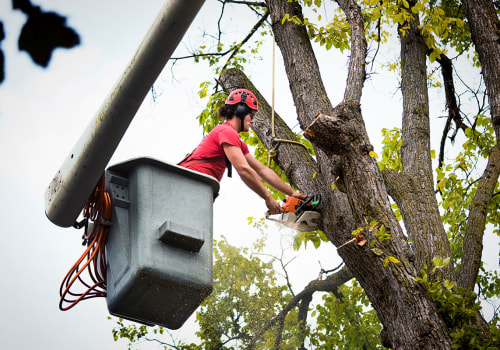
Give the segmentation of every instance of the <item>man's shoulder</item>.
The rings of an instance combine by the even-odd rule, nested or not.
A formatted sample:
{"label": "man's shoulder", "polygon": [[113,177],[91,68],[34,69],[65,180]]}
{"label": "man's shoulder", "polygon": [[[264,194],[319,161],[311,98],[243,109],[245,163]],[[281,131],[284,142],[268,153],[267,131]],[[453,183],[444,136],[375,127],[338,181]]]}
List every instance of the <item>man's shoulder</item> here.
{"label": "man's shoulder", "polygon": [[226,122],[215,127],[212,131],[214,134],[218,134],[222,133],[226,135],[230,134],[231,135],[235,135],[239,137],[239,135],[236,131],[232,126],[232,125]]}
{"label": "man's shoulder", "polygon": [[227,130],[225,129],[231,130],[235,132],[237,131],[231,126],[233,125],[229,124],[231,123],[225,122],[221,124],[220,124],[215,128],[221,130]]}

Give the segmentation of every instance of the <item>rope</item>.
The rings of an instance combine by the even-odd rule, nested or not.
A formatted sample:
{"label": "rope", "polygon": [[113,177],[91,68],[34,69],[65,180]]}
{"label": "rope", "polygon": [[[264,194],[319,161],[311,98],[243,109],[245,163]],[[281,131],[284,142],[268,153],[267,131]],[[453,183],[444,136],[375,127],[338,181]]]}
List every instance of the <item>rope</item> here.
{"label": "rope", "polygon": [[[109,193],[104,189],[105,183],[104,173],[90,196],[83,210],[85,228],[85,232],[83,236],[84,244],[88,246],[82,255],[68,272],[62,282],[60,288],[60,297],[59,308],[63,311],[69,310],[82,300],[98,297],[106,297],[106,268],[105,245],[107,231],[110,224],[111,214],[111,201]],[[71,289],[77,281],[87,289],[80,293],[75,292]],[[85,281],[83,277],[84,272],[87,272],[90,282]],[[89,225],[89,221],[94,223]],[[89,233],[89,226],[91,229]]]}
{"label": "rope", "polygon": [[[289,143],[296,144],[302,146],[309,152],[308,147],[303,144],[297,141],[284,139],[280,139],[276,138],[275,131],[275,49],[276,43],[274,33],[273,36],[273,52],[272,75],[272,141],[276,142]],[[275,149],[269,150],[269,155],[268,168],[270,165],[272,160],[276,155]]]}

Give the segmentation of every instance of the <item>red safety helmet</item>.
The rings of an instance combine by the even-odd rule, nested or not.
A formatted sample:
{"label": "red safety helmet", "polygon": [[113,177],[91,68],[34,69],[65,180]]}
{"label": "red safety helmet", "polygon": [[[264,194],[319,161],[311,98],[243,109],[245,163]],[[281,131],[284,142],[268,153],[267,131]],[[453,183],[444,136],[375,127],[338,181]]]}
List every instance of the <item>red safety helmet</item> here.
{"label": "red safety helmet", "polygon": [[225,104],[234,105],[232,104],[244,103],[250,108],[256,111],[258,111],[258,102],[254,94],[248,90],[246,89],[237,89],[230,93],[230,94],[227,99],[226,98]]}

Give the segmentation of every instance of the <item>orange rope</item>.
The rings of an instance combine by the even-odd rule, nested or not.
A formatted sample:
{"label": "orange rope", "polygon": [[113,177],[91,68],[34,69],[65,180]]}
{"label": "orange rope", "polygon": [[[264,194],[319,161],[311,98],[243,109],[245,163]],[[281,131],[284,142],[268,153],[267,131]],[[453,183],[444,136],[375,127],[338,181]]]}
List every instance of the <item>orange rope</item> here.
{"label": "orange rope", "polygon": [[[91,232],[87,232],[89,227],[88,223],[83,237],[88,246],[85,251],[69,271],[61,283],[59,308],[63,311],[69,310],[79,302],[79,301],[96,297],[106,297],[106,267],[105,244],[108,227],[107,223],[111,220],[111,200],[109,194],[105,189],[105,178],[103,173],[94,191],[89,198],[83,210],[83,215],[86,220],[93,222]],[[84,292],[77,293],[70,290],[78,280],[86,289]],[[83,277],[85,271],[92,282],[86,282]]]}

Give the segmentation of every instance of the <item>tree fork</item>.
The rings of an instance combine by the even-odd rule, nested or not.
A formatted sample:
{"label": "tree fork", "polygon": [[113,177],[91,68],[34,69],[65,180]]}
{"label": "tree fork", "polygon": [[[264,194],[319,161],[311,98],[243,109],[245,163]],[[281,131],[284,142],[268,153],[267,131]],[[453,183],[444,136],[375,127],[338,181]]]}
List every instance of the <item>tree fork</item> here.
{"label": "tree fork", "polygon": [[[412,262],[413,256],[399,224],[390,206],[384,182],[376,161],[370,155],[371,148],[361,115],[359,104],[354,101],[345,101],[335,108],[332,116],[319,114],[303,134],[327,154],[337,154],[342,160],[342,175],[354,217],[359,227],[374,220],[385,226],[387,232],[391,234],[391,238],[374,244],[380,253],[374,253],[374,249],[362,248],[350,245],[340,249],[339,253],[367,294],[384,326],[386,343],[397,349],[419,348],[432,349],[451,349],[451,343],[446,326],[438,315],[434,304],[423,287],[413,279],[418,274]],[[367,241],[377,240],[376,235],[365,229]],[[386,264],[382,261],[389,257],[395,257],[400,262]]]}
{"label": "tree fork", "polygon": [[[353,244],[345,245],[339,252],[346,264],[365,290],[387,332],[388,338],[395,349],[419,348],[434,349],[451,349],[451,341],[447,331],[425,289],[413,279],[416,275],[416,270],[408,257],[408,245],[399,225],[392,212],[380,172],[374,159],[370,157],[366,149],[357,148],[361,142],[369,146],[365,132],[361,136],[354,134],[353,141],[358,142],[356,147],[346,144],[332,146],[347,150],[344,156],[331,151],[327,145],[321,147],[315,142],[322,142],[317,139],[313,141],[320,171],[316,177],[320,176],[325,185],[330,184],[332,172],[357,175],[353,177],[343,177],[347,194],[336,191],[325,192],[326,207],[323,211],[322,228],[326,235],[338,246],[353,238],[352,231],[357,227],[365,225],[364,219],[380,221],[394,235],[383,243],[377,243],[383,253],[397,258],[400,263],[384,266],[384,258],[375,254],[367,247],[363,248]],[[305,28],[290,21],[281,23],[286,13],[303,18],[299,3],[282,0],[268,0],[274,34],[285,62],[285,66],[301,127],[304,129],[314,121],[314,116],[319,112],[326,116],[333,115],[334,110],[328,99],[311,45]],[[362,187],[367,184],[374,184],[382,191],[374,196],[368,196],[366,192],[375,193],[374,188]],[[351,120],[350,126],[360,129],[362,125]],[[306,183],[312,179],[298,176],[297,180]],[[377,209],[377,205],[369,207],[372,203],[382,204]],[[368,204],[360,199],[369,199]],[[361,113],[352,109],[350,113]]]}
{"label": "tree fork", "polygon": [[[351,233],[355,228],[351,210],[346,195],[339,191],[331,191],[331,184],[335,178],[332,169],[335,163],[325,157],[325,163],[320,168],[313,158],[300,146],[287,143],[283,143],[278,146],[273,140],[272,135],[271,106],[243,73],[233,68],[223,72],[219,79],[222,87],[228,93],[238,88],[247,88],[255,94],[259,101],[259,110],[252,128],[259,138],[268,149],[276,148],[276,153],[275,161],[285,172],[291,183],[305,193],[312,193],[321,192],[323,197],[322,202],[324,206],[322,213],[336,213],[336,215],[325,216],[320,225],[325,234],[335,245],[339,246],[352,238]],[[275,136],[280,139],[295,139],[295,135],[277,113],[275,113]]]}

